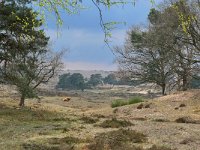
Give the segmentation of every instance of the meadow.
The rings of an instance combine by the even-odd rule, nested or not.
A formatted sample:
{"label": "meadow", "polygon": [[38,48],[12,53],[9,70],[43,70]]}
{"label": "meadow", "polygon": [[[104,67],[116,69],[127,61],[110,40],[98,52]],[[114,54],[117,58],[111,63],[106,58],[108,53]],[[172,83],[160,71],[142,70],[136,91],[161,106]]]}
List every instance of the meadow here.
{"label": "meadow", "polygon": [[[162,97],[158,95],[153,98],[143,91],[128,87],[124,88],[103,89],[93,90],[89,90],[84,92],[78,91],[73,91],[57,92],[49,94],[49,91],[40,96],[41,103],[34,99],[27,99],[24,108],[18,107],[18,97],[10,90],[0,89],[0,149],[3,150],[119,150],[124,149],[129,150],[171,150],[175,149],[186,150],[198,150],[200,146],[200,90],[191,90],[187,92],[178,92]],[[139,96],[142,101],[112,108],[112,102],[120,99],[127,101]],[[63,98],[67,96],[72,99],[68,102],[64,102]]]}

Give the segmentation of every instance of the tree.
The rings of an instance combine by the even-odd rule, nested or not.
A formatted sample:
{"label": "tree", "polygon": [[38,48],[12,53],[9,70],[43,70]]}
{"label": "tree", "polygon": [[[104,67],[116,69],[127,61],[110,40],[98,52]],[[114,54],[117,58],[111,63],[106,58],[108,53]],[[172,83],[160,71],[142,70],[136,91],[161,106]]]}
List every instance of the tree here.
{"label": "tree", "polygon": [[85,85],[85,83],[83,75],[79,73],[76,73],[72,74],[70,78],[71,84],[73,87],[71,88],[78,89],[82,89],[80,90],[84,91]]}
{"label": "tree", "polygon": [[70,75],[71,77],[70,73],[65,73],[67,74],[63,74],[59,76],[59,80],[56,86],[56,88],[68,89],[66,88],[71,84],[70,81]]}
{"label": "tree", "polygon": [[102,80],[103,82],[101,74],[92,74],[90,77],[89,82],[88,80],[88,84],[92,85],[93,86],[97,86],[98,84],[102,84]]}
{"label": "tree", "polygon": [[[176,1],[171,5],[167,5],[161,13],[160,11],[160,22],[156,24],[162,24],[161,28],[163,28],[168,31],[168,35],[172,34],[171,35],[171,39],[174,41],[170,41],[170,37],[164,41],[168,41],[168,43],[171,43],[172,47],[173,59],[171,59],[171,66],[173,69],[179,85],[179,89],[183,90],[187,90],[189,86],[190,81],[192,78],[193,74],[196,74],[196,71],[199,66],[198,60],[200,55],[197,53],[198,49],[197,49],[193,46],[191,46],[191,42],[190,34],[186,33],[186,30],[194,20],[190,17],[193,16],[197,16],[198,12],[194,13],[191,10],[190,6],[189,1]],[[186,22],[185,18],[188,18],[187,22]],[[180,17],[182,14],[182,20]]]}
{"label": "tree", "polygon": [[103,79],[104,83],[110,84],[114,85],[117,84],[117,80],[115,74],[110,74],[108,75]]}
{"label": "tree", "polygon": [[16,86],[21,95],[19,106],[24,106],[24,100],[27,98],[37,97],[36,89],[40,84],[48,82],[56,73],[62,64],[60,60],[62,53],[56,53],[51,52],[47,46],[49,38],[45,36],[44,31],[39,29],[42,24],[41,20],[37,20],[37,13],[32,11],[33,10],[26,6],[30,1],[26,0],[20,1],[20,0],[16,2],[14,1],[4,1],[0,3],[0,55],[0,71],[1,79],[5,82]]}
{"label": "tree", "polygon": [[[170,54],[169,47],[164,47],[165,44],[159,36],[163,36],[163,34],[159,35],[159,33],[152,29],[145,32],[137,28],[135,28],[128,32],[128,35],[127,40],[124,46],[124,48],[117,47],[116,46],[115,51],[118,57],[117,58],[117,62],[119,63],[121,70],[125,71],[126,72],[130,72],[129,75],[134,79],[140,80],[144,82],[150,82],[155,83],[160,86],[162,87],[162,93],[164,96],[166,87],[169,78],[171,74],[171,70],[169,64],[169,56]],[[156,34],[158,37],[154,37]]]}
{"label": "tree", "polygon": [[82,74],[78,73],[73,73],[75,74],[70,75],[70,73],[66,73],[68,74],[64,74],[59,77],[59,81],[56,87],[57,88],[68,89],[72,90],[72,89],[76,90],[80,90],[84,91],[85,88],[88,88],[84,78]]}
{"label": "tree", "polygon": [[[198,0],[188,1],[190,0],[183,0],[176,2],[172,2],[173,6],[173,7],[176,11],[179,18],[178,17],[181,26],[182,32],[183,30],[181,37],[179,37],[179,41],[183,43],[187,43],[189,45],[194,49],[196,53],[195,53],[197,57],[194,57],[193,60],[195,62],[200,62],[199,58],[200,54],[200,29],[199,25],[200,21],[200,1]],[[195,58],[197,59],[194,59]]]}
{"label": "tree", "polygon": [[[162,87],[162,93],[165,94],[165,90],[167,85],[172,88],[178,85],[179,89],[183,90],[187,90],[189,86],[190,80],[192,79],[193,75],[198,73],[197,71],[199,67],[199,56],[197,52],[198,51],[197,47],[192,46],[190,41],[192,35],[188,37],[187,32],[184,31],[183,28],[188,27],[194,20],[187,22],[180,19],[180,10],[184,13],[183,18],[187,15],[189,19],[193,19],[190,17],[195,14],[188,10],[190,5],[184,1],[177,1],[171,5],[164,5],[160,11],[153,9],[149,12],[148,18],[150,22],[149,26],[145,29],[134,28],[128,32],[128,37],[125,44],[123,48],[117,47],[116,50],[118,63],[120,64],[122,70],[130,72],[130,76],[140,79],[147,82],[152,82]],[[189,23],[185,26],[182,22]]]}

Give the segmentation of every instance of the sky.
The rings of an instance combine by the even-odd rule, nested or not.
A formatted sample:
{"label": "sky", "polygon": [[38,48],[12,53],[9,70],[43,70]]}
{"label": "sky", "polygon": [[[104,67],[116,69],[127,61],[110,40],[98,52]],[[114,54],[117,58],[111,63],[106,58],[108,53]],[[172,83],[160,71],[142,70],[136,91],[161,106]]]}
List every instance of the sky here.
{"label": "sky", "polygon": [[[99,23],[100,19],[98,10],[90,0],[84,0],[86,1],[82,4],[88,8],[80,11],[80,13],[71,15],[65,13],[61,11],[61,15],[63,22],[61,28],[57,29],[55,17],[47,17],[46,28],[45,30],[47,35],[50,36],[50,43],[51,47],[55,50],[59,50],[66,49],[67,51],[63,58],[66,70],[98,70],[113,71],[117,70],[117,64],[115,64],[115,56],[105,43],[104,40],[104,33]],[[105,22],[113,21],[120,22],[125,22],[125,24],[118,24],[115,29],[111,31],[112,35],[110,47],[123,45],[126,36],[126,32],[134,25],[147,24],[147,18],[149,11],[152,7],[150,0],[137,0],[135,5],[114,6],[109,9],[102,7],[103,18]]]}

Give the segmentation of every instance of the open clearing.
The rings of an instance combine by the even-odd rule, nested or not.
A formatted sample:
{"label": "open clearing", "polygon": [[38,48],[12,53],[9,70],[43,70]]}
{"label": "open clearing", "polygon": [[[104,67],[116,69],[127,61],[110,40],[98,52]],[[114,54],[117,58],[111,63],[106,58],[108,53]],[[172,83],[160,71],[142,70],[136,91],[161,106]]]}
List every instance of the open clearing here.
{"label": "open clearing", "polygon": [[[74,150],[107,150],[111,149],[116,150],[168,150],[172,149],[183,150],[200,150],[200,90],[193,90],[186,92],[178,92],[170,95],[152,99],[147,99],[148,95],[138,94],[144,97],[145,102],[113,108],[111,108],[111,101],[118,99],[127,99],[138,95],[129,89],[124,90],[110,89],[108,90],[102,89],[100,90],[80,92],[74,91],[69,91],[65,93],[60,93],[56,95],[43,96],[41,103],[31,99],[26,101],[26,107],[22,109],[18,108],[18,98],[13,98],[12,93],[2,90],[0,92],[0,150]],[[61,100],[66,96],[70,96],[71,99],[68,103]]]}

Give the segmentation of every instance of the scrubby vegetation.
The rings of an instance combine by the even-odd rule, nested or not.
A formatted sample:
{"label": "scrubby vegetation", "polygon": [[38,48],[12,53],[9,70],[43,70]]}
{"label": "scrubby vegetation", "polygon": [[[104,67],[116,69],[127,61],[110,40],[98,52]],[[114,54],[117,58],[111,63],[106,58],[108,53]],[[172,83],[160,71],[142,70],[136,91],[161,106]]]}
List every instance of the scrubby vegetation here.
{"label": "scrubby vegetation", "polygon": [[88,146],[89,149],[92,150],[103,150],[107,149],[114,150],[119,150],[123,149],[130,150],[142,150],[142,149],[136,146],[134,146],[134,143],[142,143],[147,141],[146,135],[145,135],[141,133],[135,132],[137,131],[129,130],[119,129],[119,130],[107,132],[108,133],[102,133],[96,136],[93,143]]}
{"label": "scrubby vegetation", "polygon": [[98,121],[100,120],[98,119],[85,116],[84,116],[81,118],[79,119],[81,120],[85,123],[89,124],[93,124],[97,122]]}
{"label": "scrubby vegetation", "polygon": [[129,121],[123,120],[118,120],[115,118],[111,119],[113,120],[106,120],[99,125],[100,127],[107,128],[117,128],[130,126],[134,125]]}
{"label": "scrubby vegetation", "polygon": [[177,123],[189,123],[196,124],[200,124],[200,120],[195,120],[192,118],[188,116],[183,116],[185,117],[181,117],[175,120]]}
{"label": "scrubby vegetation", "polygon": [[146,150],[174,150],[170,148],[169,147],[161,146],[160,146],[154,145],[150,148]]}
{"label": "scrubby vegetation", "polygon": [[121,99],[113,101],[112,102],[111,106],[112,108],[117,107],[127,105],[138,103],[143,102],[142,98],[140,97],[134,97],[128,100],[119,100]]}

